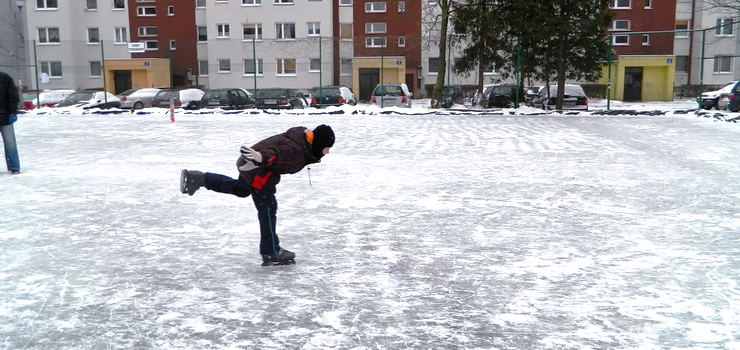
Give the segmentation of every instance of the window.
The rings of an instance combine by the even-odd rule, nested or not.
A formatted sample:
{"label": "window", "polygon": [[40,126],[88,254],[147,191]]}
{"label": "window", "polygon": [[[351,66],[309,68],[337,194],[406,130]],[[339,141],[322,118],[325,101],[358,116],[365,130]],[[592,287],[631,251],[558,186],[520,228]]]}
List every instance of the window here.
{"label": "window", "polygon": [[230,73],[231,71],[231,64],[230,59],[218,59],[218,72],[221,73]]}
{"label": "window", "polygon": [[285,40],[288,39],[296,39],[295,32],[295,23],[276,23],[276,38]]}
{"label": "window", "polygon": [[340,23],[339,29],[339,33],[340,39],[346,40],[350,40],[353,39],[353,24],[351,23]]}
{"label": "window", "polygon": [[209,74],[209,70],[208,61],[206,60],[200,60],[198,61],[199,67],[199,75],[203,76],[207,76]]}
{"label": "window", "polygon": [[321,71],[321,60],[317,58],[313,58],[309,59],[309,71],[312,72],[317,72]]}
{"label": "window", "polygon": [[290,5],[294,4],[294,0],[274,0],[274,4],[279,5]]}
{"label": "window", "polygon": [[137,7],[137,15],[141,17],[157,16],[156,15],[156,7],[150,6],[141,6]]}
{"label": "window", "polygon": [[308,35],[311,36],[317,36],[321,34],[320,31],[320,22],[309,22],[307,23],[308,27]]}
{"label": "window", "polygon": [[380,12],[386,12],[386,2],[382,1],[377,1],[375,2],[366,2],[365,5],[365,12],[367,13]]}
{"label": "window", "polygon": [[405,47],[405,36],[399,36],[398,39],[398,47]]}
{"label": "window", "polygon": [[102,75],[102,65],[100,61],[91,61],[90,63],[89,61],[90,73],[90,77],[101,77]]}
{"label": "window", "polygon": [[90,44],[96,44],[100,42],[99,28],[88,28],[87,31],[88,40],[86,41]]}
{"label": "window", "polygon": [[277,69],[276,73],[279,75],[295,75],[297,71],[296,70],[296,60],[294,59],[277,59]]}
{"label": "window", "polygon": [[97,10],[98,8],[97,0],[86,0],[85,10]]}
{"label": "window", "polygon": [[197,29],[198,42],[205,42],[208,40],[207,31],[207,27],[203,26],[198,26]]}
{"label": "window", "polygon": [[365,26],[365,33],[369,34],[378,33],[385,33],[386,31],[386,23],[366,23]]}
{"label": "window", "polygon": [[689,32],[688,30],[689,26],[689,22],[687,21],[677,21],[675,25],[675,29],[677,32],[675,33],[675,37],[678,38],[688,38],[689,36]]}
{"label": "window", "polygon": [[230,37],[230,25],[228,24],[217,24],[217,38],[226,38]]}
{"label": "window", "polygon": [[627,9],[631,8],[631,0],[611,0],[610,3],[610,8],[618,8]]}
{"label": "window", "polygon": [[405,3],[405,1],[399,1],[398,4],[398,12],[400,13],[405,12],[406,8]]}
{"label": "window", "polygon": [[733,19],[731,18],[718,18],[716,22],[716,26],[715,32],[716,36],[729,36],[733,35]]}
{"label": "window", "polygon": [[252,6],[261,5],[261,0],[242,0],[242,5],[247,5]]}
{"label": "window", "polygon": [[168,5],[168,16],[174,16],[175,12],[174,14],[174,6],[170,5],[169,7]]}
{"label": "window", "polygon": [[260,24],[244,24],[243,27],[243,35],[242,39],[245,40],[262,40],[262,25]]}
{"label": "window", "polygon": [[429,57],[428,60],[428,73],[438,73],[439,67],[439,58],[437,57]]}
{"label": "window", "polygon": [[732,56],[726,55],[718,55],[714,57],[714,73],[732,73]]}
{"label": "window", "polygon": [[115,29],[114,27],[114,32],[115,36],[114,43],[119,44],[128,42],[128,38],[127,29],[124,27],[116,27]]}
{"label": "window", "polygon": [[613,35],[613,45],[618,46],[624,46],[629,45],[629,36],[627,35]]}
{"label": "window", "polygon": [[630,29],[630,21],[628,20],[613,20],[611,26],[611,30],[625,31],[629,31]]}
{"label": "window", "polygon": [[369,48],[373,48],[386,47],[386,38],[384,37],[377,36],[375,37],[370,37],[366,38],[366,44],[365,46]]}
{"label": "window", "polygon": [[[196,0],[196,8],[205,8],[206,6],[206,0]],[[203,75],[202,72],[201,75]]]}
{"label": "window", "polygon": [[256,67],[255,66],[255,61],[252,59],[244,59],[244,75],[249,75],[254,76],[255,74],[255,68],[256,68],[257,76],[258,75],[262,75],[264,74],[263,63],[263,59],[257,59],[257,63]]}
{"label": "window", "polygon": [[352,59],[345,58],[341,58],[340,61],[340,75],[351,75],[352,73]]}
{"label": "window", "polygon": [[157,28],[156,26],[141,26],[143,27],[138,27],[138,36],[141,37],[156,37],[158,33]]}
{"label": "window", "polygon": [[687,64],[688,56],[676,56],[676,60],[675,67],[676,72],[688,72],[688,66]]}
{"label": "window", "polygon": [[58,5],[57,0],[36,0],[37,8],[38,9],[57,9]]}
{"label": "window", "polygon": [[353,0],[340,0],[340,6],[352,6],[353,4]]}
{"label": "window", "polygon": [[62,70],[62,65],[61,61],[40,61],[39,64],[41,69],[41,73],[46,73],[50,77],[63,77]]}
{"label": "window", "polygon": [[60,37],[59,28],[38,28],[39,38],[39,44],[57,43],[61,42],[60,41]]}
{"label": "window", "polygon": [[378,33],[385,33],[386,31],[386,23],[366,23],[365,26],[365,32],[369,34]]}
{"label": "window", "polygon": [[125,9],[126,0],[113,0],[113,8],[116,9]]}
{"label": "window", "polygon": [[652,1],[650,0],[644,0],[644,8],[647,9],[652,9]]}
{"label": "window", "polygon": [[172,50],[176,50],[176,41],[174,40],[169,40],[169,49]]}
{"label": "window", "polygon": [[642,45],[645,46],[649,46],[650,44],[650,36],[647,34],[643,34],[642,37]]}
{"label": "window", "polygon": [[142,41],[145,45],[145,50],[150,51],[155,51],[159,49],[158,41],[154,40],[150,40],[146,41]]}

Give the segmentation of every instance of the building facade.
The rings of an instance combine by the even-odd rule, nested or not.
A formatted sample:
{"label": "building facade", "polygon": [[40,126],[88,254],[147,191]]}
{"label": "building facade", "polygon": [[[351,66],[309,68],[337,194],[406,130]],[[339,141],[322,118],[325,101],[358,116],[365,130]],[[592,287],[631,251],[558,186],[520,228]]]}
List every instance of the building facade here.
{"label": "building facade", "polygon": [[[86,0],[75,1],[37,0],[25,2],[20,12],[12,0],[0,5],[10,11],[0,11],[0,44],[10,55],[0,55],[0,65],[13,72],[30,88],[101,88],[116,93],[128,88],[197,86],[202,88],[239,87],[250,89],[283,86],[310,93],[319,85],[343,85],[351,87],[362,100],[367,100],[372,89],[379,81],[406,83],[416,97],[425,97],[439,74],[439,9],[435,0]],[[737,14],[729,10],[707,7],[703,0],[613,0],[611,6],[616,16],[609,29],[615,54],[611,73],[600,84],[612,83],[611,98],[629,100],[667,100],[678,94],[697,94],[690,87],[700,85],[722,85],[738,77],[738,59]],[[452,33],[446,59],[450,67],[461,52],[465,33]],[[448,70],[445,84],[476,86],[477,73],[455,74]],[[500,74],[492,70],[483,72],[485,83],[502,82]],[[12,43],[14,29],[7,22],[21,23],[21,44]],[[130,47],[133,42],[139,47],[135,50]]]}

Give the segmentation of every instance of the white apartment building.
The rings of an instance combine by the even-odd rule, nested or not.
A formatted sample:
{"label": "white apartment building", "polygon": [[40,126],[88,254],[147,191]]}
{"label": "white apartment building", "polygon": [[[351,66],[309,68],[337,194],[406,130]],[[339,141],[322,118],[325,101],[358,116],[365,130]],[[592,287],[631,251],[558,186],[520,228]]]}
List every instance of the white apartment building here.
{"label": "white apartment building", "polygon": [[690,30],[685,33],[680,33],[675,36],[674,50],[678,63],[681,67],[677,66],[675,86],[691,85],[695,86],[701,82],[708,86],[723,86],[731,81],[739,80],[740,76],[740,39],[737,22],[740,17],[736,11],[728,9],[714,7],[702,0],[677,0],[676,17],[676,30]]}

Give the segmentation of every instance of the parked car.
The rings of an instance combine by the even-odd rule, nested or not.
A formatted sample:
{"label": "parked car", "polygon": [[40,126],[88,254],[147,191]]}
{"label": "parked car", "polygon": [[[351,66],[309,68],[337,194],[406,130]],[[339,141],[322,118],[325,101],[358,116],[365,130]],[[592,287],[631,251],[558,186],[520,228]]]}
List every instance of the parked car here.
{"label": "parked car", "polygon": [[530,86],[525,88],[525,96],[524,100],[526,101],[527,105],[531,105],[529,103],[533,98],[537,96],[537,93],[544,87],[538,86]]}
{"label": "parked car", "polygon": [[211,108],[236,109],[255,108],[254,100],[246,90],[239,88],[221,88],[219,89],[212,89],[205,92],[198,104],[198,108]]}
{"label": "parked car", "polygon": [[356,96],[349,88],[342,86],[326,86],[324,87],[315,87],[313,96],[311,100],[310,106],[318,108],[330,106],[356,105]]}
{"label": "parked car", "polygon": [[140,89],[138,88],[131,88],[133,89],[128,89],[120,93],[116,94],[116,96],[120,98],[123,102],[123,98],[128,96]]}
{"label": "parked car", "polygon": [[460,86],[444,86],[442,92],[441,102],[440,104],[442,108],[451,108],[455,104],[463,104],[464,94]]}
{"label": "parked car", "polygon": [[738,81],[733,81],[720,89],[715,91],[710,91],[702,93],[701,100],[701,104],[702,108],[707,109],[715,108],[716,109],[720,109],[727,108],[726,102],[730,99],[726,99],[732,92],[733,88]]}
{"label": "parked car", "polygon": [[525,92],[519,85],[495,85],[489,87],[484,93],[483,97],[480,102],[480,106],[484,108],[491,108],[495,107],[500,108],[511,108],[515,106],[515,102],[523,103],[525,99]]}
{"label": "parked car", "polygon": [[728,104],[727,108],[732,112],[736,112],[740,111],[740,82],[738,82],[732,87],[730,95],[728,97]]}
{"label": "parked car", "polygon": [[[588,98],[580,85],[566,84],[564,88],[564,95],[562,108],[565,110],[588,110]],[[545,88],[540,89],[537,95],[532,99],[531,103],[534,107],[548,110],[556,109],[556,104],[558,85],[549,86],[549,89]]]}
{"label": "parked car", "polygon": [[72,106],[85,109],[96,108],[106,109],[111,108],[120,108],[121,104],[121,100],[114,95],[105,91],[87,90],[85,91],[78,91],[71,94],[66,97],[60,102],[53,106],[56,108],[61,107],[70,107]]}
{"label": "parked car", "polygon": [[126,109],[141,109],[145,107],[151,106],[151,102],[156,95],[162,90],[158,88],[145,88],[139,89],[128,95],[124,96],[116,95],[121,98],[121,108]]}
{"label": "parked car", "polygon": [[383,84],[378,84],[373,91],[370,100],[370,104],[382,107],[398,107],[411,108],[411,100],[412,94],[405,83],[385,83]]}
{"label": "parked car", "polygon": [[172,90],[168,89],[164,89],[158,92],[151,101],[151,106],[153,107],[170,108],[170,100],[173,99],[174,105],[175,108],[196,109],[199,102],[204,94],[204,91],[196,88],[187,88],[189,89]]}
{"label": "parked car", "polygon": [[303,108],[305,107],[303,98],[299,97],[297,93],[293,89],[287,88],[267,88],[265,89],[259,89],[254,93],[255,107],[263,109],[286,109]]}
{"label": "parked car", "polygon": [[[23,108],[27,110],[34,109],[38,107],[51,107],[60,102],[66,97],[75,92],[75,90],[67,89],[59,89],[57,90],[45,90],[38,92],[29,92],[23,94]],[[40,106],[36,105],[40,103]]]}

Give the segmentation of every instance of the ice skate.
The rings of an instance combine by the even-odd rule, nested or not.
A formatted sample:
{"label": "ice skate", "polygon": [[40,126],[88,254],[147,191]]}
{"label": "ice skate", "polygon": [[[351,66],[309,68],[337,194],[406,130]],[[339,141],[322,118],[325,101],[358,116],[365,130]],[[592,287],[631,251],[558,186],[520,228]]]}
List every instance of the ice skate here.
{"label": "ice skate", "polygon": [[199,171],[188,171],[187,169],[183,169],[181,173],[181,177],[180,188],[181,193],[190,195],[191,197],[200,187],[205,186],[204,173]]}
{"label": "ice skate", "polygon": [[263,261],[261,266],[267,266],[284,265],[295,264],[295,253],[284,249],[280,248],[278,252],[273,254],[262,255]]}

